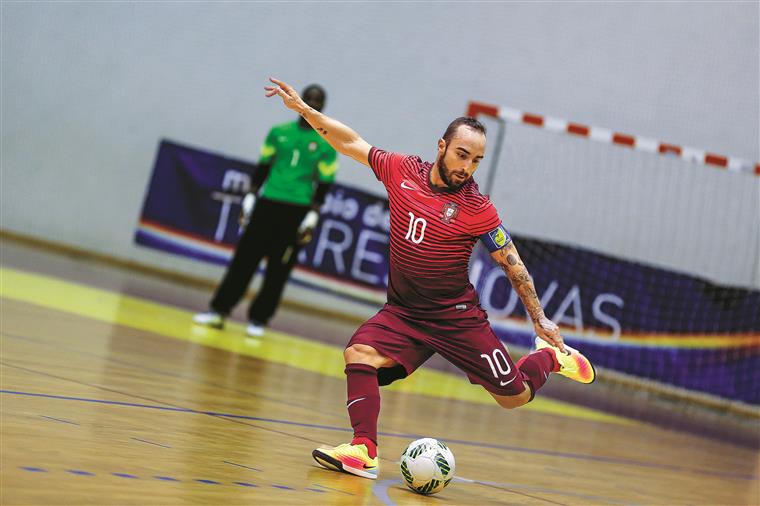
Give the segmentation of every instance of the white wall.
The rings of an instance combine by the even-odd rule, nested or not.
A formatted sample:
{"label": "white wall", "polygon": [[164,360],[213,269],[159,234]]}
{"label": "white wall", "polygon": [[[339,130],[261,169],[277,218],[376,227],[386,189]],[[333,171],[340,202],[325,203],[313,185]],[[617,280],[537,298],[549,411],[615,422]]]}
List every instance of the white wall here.
{"label": "white wall", "polygon": [[[2,228],[172,269],[218,276],[219,269],[134,247],[132,237],[159,139],[164,137],[252,160],[268,128],[293,116],[261,92],[268,75],[277,75],[300,87],[310,82],[321,82],[329,92],[327,112],[349,123],[375,145],[433,158],[436,140],[450,119],[462,113],[469,98],[501,104],[756,160],[760,159],[758,77],[758,3],[538,3],[389,3],[2,3]],[[678,263],[683,269],[724,283],[760,286],[760,216],[754,216],[757,226],[710,250],[711,258],[729,258],[738,248],[749,261],[724,262],[725,268],[702,270],[703,260]],[[748,199],[744,213],[758,213],[759,179],[693,166],[693,176],[672,175],[671,184],[711,199],[716,179],[742,178],[743,194],[721,192],[717,199]],[[555,208],[540,205],[518,188],[494,196],[501,207],[531,209],[531,218],[508,224],[516,231],[545,237],[562,228],[564,216]],[[674,260],[650,254],[649,241],[630,240],[623,249],[580,233],[586,245],[652,263],[670,265]],[[338,180],[379,193],[382,189],[368,170],[344,158]],[[571,194],[583,196],[594,190],[588,179],[562,180]],[[678,236],[688,254],[700,231]]]}

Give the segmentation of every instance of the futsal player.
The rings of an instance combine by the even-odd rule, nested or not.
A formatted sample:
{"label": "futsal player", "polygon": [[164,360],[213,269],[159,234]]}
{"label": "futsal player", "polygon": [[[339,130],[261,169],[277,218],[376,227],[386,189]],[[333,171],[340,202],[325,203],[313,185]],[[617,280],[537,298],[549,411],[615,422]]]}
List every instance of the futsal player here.
{"label": "futsal player", "polygon": [[[358,328],[344,351],[347,381],[347,409],[354,432],[353,441],[333,448],[314,449],[313,458],[324,467],[372,479],[378,476],[377,423],[380,407],[379,387],[408,376],[436,352],[465,372],[472,383],[482,385],[502,407],[512,409],[530,402],[551,373],[559,373],[581,383],[590,383],[596,378],[593,366],[580,352],[564,344],[557,325],[545,316],[528,271],[491,201],[480,193],[472,177],[485,154],[486,128],[474,118],[462,117],[453,121],[438,141],[436,161],[431,164],[413,156],[389,152],[372,146],[347,126],[307,105],[290,85],[272,77],[273,86],[265,86],[266,97],[279,96],[286,107],[300,114],[325,140],[339,152],[371,168],[388,192],[391,217],[389,281],[386,304],[378,313]],[[468,276],[468,262],[474,246],[479,240],[488,248],[494,261],[503,269],[534,323],[536,350],[514,363],[492,329]]]}

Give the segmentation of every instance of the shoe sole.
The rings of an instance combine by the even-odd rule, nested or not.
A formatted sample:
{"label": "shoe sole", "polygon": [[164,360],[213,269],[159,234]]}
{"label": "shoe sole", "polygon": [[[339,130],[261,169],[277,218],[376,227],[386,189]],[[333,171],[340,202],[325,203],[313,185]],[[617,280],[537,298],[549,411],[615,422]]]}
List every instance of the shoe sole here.
{"label": "shoe sole", "polygon": [[586,358],[586,360],[591,368],[592,372],[592,377],[591,381],[586,382],[582,381],[572,378],[573,380],[583,384],[591,384],[595,382],[596,378],[596,371],[594,366],[592,362]]}
{"label": "shoe sole", "polygon": [[316,462],[325,468],[330,470],[347,473],[370,479],[377,479],[377,475],[366,471],[348,466],[339,460],[332,457],[323,452],[317,450],[312,451],[312,455]]}

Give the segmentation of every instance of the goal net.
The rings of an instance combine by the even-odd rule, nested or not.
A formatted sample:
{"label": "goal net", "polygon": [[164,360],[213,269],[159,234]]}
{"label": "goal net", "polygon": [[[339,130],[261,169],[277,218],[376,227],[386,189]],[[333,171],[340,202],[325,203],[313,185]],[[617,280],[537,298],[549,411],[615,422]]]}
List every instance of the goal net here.
{"label": "goal net", "polygon": [[[489,128],[489,152],[477,176],[482,192],[490,194],[534,279],[547,315],[561,325],[567,340],[581,347],[600,368],[634,379],[704,396],[760,405],[760,164],[696,149],[502,107],[471,103],[468,114],[479,117]],[[508,282],[481,251],[473,263],[471,273],[498,334],[508,343],[528,347],[532,329],[517,296],[509,289]]]}

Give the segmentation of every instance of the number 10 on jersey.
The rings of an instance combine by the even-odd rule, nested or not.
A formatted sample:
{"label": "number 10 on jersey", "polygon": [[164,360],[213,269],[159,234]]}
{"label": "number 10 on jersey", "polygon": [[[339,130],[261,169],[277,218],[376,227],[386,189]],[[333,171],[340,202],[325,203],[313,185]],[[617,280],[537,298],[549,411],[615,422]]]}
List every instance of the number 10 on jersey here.
{"label": "number 10 on jersey", "polygon": [[410,219],[409,223],[408,230],[405,237],[406,240],[410,240],[416,244],[420,244],[424,238],[424,234],[427,223],[424,218],[416,218],[412,212],[408,212]]}

